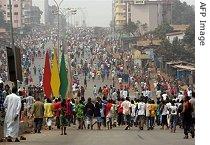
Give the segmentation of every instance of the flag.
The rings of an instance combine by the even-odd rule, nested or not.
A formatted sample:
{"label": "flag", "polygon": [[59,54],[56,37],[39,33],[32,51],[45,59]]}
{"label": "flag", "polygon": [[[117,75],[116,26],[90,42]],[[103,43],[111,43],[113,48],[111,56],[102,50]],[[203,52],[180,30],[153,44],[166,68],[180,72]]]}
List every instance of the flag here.
{"label": "flag", "polygon": [[50,65],[49,54],[47,50],[45,60],[45,64],[43,78],[43,84],[44,92],[47,98],[48,96],[48,98],[51,97],[52,92],[51,87],[51,83],[50,85],[51,79],[51,72]]}
{"label": "flag", "polygon": [[64,53],[62,53],[62,55],[60,67],[60,82],[61,80],[60,93],[61,96],[64,100],[66,98],[66,94],[68,85],[68,76],[67,78],[68,72],[66,68],[65,59]]}
{"label": "flag", "polygon": [[59,73],[58,64],[57,55],[55,50],[54,48],[54,53],[52,63],[51,76],[51,80],[50,85],[51,83],[52,92],[54,97],[59,97],[59,95],[60,82]]}

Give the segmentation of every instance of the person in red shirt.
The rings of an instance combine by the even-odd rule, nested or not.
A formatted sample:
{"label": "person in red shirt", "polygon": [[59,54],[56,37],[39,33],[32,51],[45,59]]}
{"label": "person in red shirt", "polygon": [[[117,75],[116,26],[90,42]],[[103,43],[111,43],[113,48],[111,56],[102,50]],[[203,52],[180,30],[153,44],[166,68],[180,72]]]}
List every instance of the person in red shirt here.
{"label": "person in red shirt", "polygon": [[117,107],[118,119],[117,117],[118,126],[125,124],[124,123],[123,113],[123,109],[122,105],[121,105],[124,100],[122,99],[124,98],[119,98],[118,101]]}
{"label": "person in red shirt", "polygon": [[108,129],[112,129],[112,115],[113,117],[112,112],[112,108],[113,110],[112,105],[112,100],[110,99],[106,105],[105,108],[105,113],[107,125]]}
{"label": "person in red shirt", "polygon": [[73,112],[72,111],[72,106],[70,102],[71,101],[69,97],[66,101],[66,117],[68,121],[68,126],[70,126],[70,124]]}
{"label": "person in red shirt", "polygon": [[55,99],[55,104],[54,102],[53,107],[55,112],[56,120],[56,124],[55,124],[57,127],[57,129],[60,129],[60,115],[61,103],[61,99],[59,98],[57,99]]}

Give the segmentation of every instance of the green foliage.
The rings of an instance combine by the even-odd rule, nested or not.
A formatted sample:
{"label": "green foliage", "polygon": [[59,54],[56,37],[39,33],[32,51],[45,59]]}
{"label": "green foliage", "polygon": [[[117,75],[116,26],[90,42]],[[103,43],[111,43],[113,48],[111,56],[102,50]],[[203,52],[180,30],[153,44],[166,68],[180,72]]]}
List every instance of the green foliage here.
{"label": "green foliage", "polygon": [[130,21],[129,23],[124,25],[123,28],[124,32],[130,35],[131,34],[133,34],[134,36],[134,34],[138,28],[138,25],[135,23]]}
{"label": "green foliage", "polygon": [[194,47],[195,45],[195,26],[193,25],[192,27],[192,25],[186,30],[185,35],[183,39],[183,43],[187,45],[189,47]]}
{"label": "green foliage", "polygon": [[160,37],[160,38],[164,38],[166,34],[172,32],[173,31],[173,27],[171,27],[169,23],[164,23],[160,25],[155,29],[154,34]]}
{"label": "green foliage", "polygon": [[175,0],[172,7],[172,24],[194,24],[195,20],[195,11],[193,7],[193,6],[188,5],[186,2],[182,2],[179,0]]}
{"label": "green foliage", "polygon": [[187,49],[184,45],[182,41],[177,38],[179,37],[175,37],[172,43],[170,43],[168,39],[165,37],[164,37],[161,42],[161,44],[160,48],[157,53],[158,53],[159,56],[164,56],[165,60],[170,61],[174,61],[181,60],[193,63],[195,58],[195,54],[193,49]]}

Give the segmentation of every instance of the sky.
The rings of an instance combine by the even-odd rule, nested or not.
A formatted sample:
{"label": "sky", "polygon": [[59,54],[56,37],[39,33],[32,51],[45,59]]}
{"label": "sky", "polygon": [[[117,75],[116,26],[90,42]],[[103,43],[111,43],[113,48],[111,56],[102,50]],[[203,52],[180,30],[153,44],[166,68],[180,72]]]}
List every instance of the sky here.
{"label": "sky", "polygon": [[[74,7],[85,8],[84,11],[87,18],[86,20],[88,26],[99,26],[103,27],[105,26],[109,26],[110,22],[112,18],[112,0],[63,0],[63,1],[61,5],[62,8]],[[44,11],[44,0],[33,0],[33,5],[39,6],[42,11]],[[194,6],[195,0],[180,0],[182,1],[186,1],[189,4]],[[78,14],[77,19],[77,21],[81,22],[81,14]],[[49,0],[49,4],[51,5],[55,4],[53,0]],[[44,19],[44,13],[42,16],[42,22]],[[62,0],[57,0],[55,1],[59,2]]]}

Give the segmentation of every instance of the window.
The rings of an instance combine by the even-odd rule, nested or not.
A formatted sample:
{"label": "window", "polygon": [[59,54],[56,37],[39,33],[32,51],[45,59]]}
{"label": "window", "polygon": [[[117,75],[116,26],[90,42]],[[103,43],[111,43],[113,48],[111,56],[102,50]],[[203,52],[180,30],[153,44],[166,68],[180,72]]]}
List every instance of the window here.
{"label": "window", "polygon": [[16,4],[13,6],[17,8],[18,6],[18,4]]}
{"label": "window", "polygon": [[18,12],[14,12],[14,15],[18,15]]}
{"label": "window", "polygon": [[14,20],[14,23],[18,23],[18,20]]}
{"label": "window", "polygon": [[10,12],[7,12],[7,16],[10,16]]}

